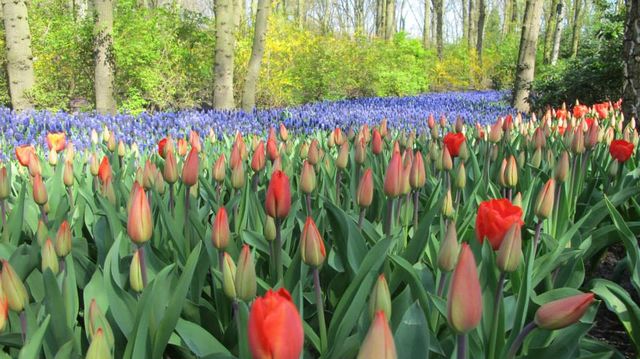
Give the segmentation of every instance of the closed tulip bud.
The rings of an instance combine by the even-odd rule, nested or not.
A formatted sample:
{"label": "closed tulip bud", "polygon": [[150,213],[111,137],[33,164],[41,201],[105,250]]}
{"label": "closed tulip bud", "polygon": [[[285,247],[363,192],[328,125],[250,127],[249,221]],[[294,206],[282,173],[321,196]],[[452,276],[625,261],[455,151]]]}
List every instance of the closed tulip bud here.
{"label": "closed tulip bud", "polygon": [[126,150],[124,142],[121,139],[118,143],[117,152],[118,156],[120,157],[124,157]]}
{"label": "closed tulip bud", "polygon": [[282,122],[279,127],[279,132],[281,140],[285,142],[288,140],[288,132],[284,124]]}
{"label": "closed tulip bud", "polygon": [[584,153],[585,149],[584,133],[581,129],[577,129],[574,131],[574,135],[572,139],[571,146],[572,151],[576,154],[580,154]]}
{"label": "closed tulip bud", "polygon": [[108,359],[112,358],[111,351],[109,347],[104,334],[104,330],[102,328],[98,328],[90,344],[85,358],[88,359]]}
{"label": "closed tulip bud", "polygon": [[275,161],[275,159],[279,157],[279,155],[276,142],[274,139],[269,139],[267,142],[267,154],[271,162]]}
{"label": "closed tulip bud", "polygon": [[275,222],[274,218],[267,215],[263,229],[263,234],[266,240],[271,242],[275,240],[276,236],[276,229]]}
{"label": "closed tulip bud", "polygon": [[182,175],[182,179],[183,183],[187,186],[192,186],[196,184],[198,180],[199,170],[199,157],[198,152],[194,149],[192,149],[186,159],[183,168]]}
{"label": "closed tulip bud", "polygon": [[605,132],[604,137],[604,142],[609,146],[615,137],[615,133],[613,128],[609,127]]}
{"label": "closed tulip bud", "polygon": [[114,342],[114,338],[113,333],[108,321],[95,299],[92,299],[89,307],[88,314],[88,319],[87,333],[91,342],[98,332],[101,329],[109,348],[113,348]]}
{"label": "closed tulip bud", "polygon": [[266,194],[265,206],[267,214],[272,217],[281,219],[286,217],[288,215],[291,205],[291,196],[289,180],[288,176],[284,172],[277,170],[272,174]]}
{"label": "closed tulip bud", "polygon": [[443,199],[442,210],[442,215],[447,218],[452,219],[455,213],[452,197],[451,191],[452,190],[448,189]]}
{"label": "closed tulip bud", "polygon": [[535,212],[536,216],[540,219],[544,219],[548,218],[552,213],[555,197],[555,182],[553,179],[549,179],[539,193],[537,199],[535,207]]}
{"label": "closed tulip bud", "polygon": [[518,179],[518,168],[516,160],[514,156],[510,156],[505,168],[504,177],[504,181],[507,187],[513,188],[517,185]]}
{"label": "closed tulip bud", "polygon": [[156,171],[154,183],[155,190],[161,195],[164,195],[166,188],[164,179],[162,173],[158,171]]}
{"label": "closed tulip bud", "polygon": [[349,146],[348,142],[344,141],[340,148],[337,159],[336,160],[336,167],[340,169],[344,169],[347,167],[349,156]]}
{"label": "closed tulip bud", "polygon": [[188,145],[187,141],[183,138],[179,138],[177,142],[177,146],[178,154],[180,157],[185,157],[183,156],[187,155],[188,149]]}
{"label": "closed tulip bud", "polygon": [[237,142],[233,144],[232,149],[230,156],[230,166],[232,169],[239,165],[242,161],[242,157],[240,147]]}
{"label": "closed tulip bud", "polygon": [[246,177],[243,163],[240,163],[239,165],[232,169],[231,182],[232,188],[238,190],[244,187],[246,181]]}
{"label": "closed tulip bud", "polygon": [[136,158],[138,158],[140,154],[139,148],[136,142],[135,142],[131,144],[130,149],[130,153]]}
{"label": "closed tulip bud", "polygon": [[277,171],[282,171],[282,162],[280,157],[278,157],[273,161],[272,168],[272,174]]}
{"label": "closed tulip bud", "polygon": [[58,161],[58,154],[56,150],[55,149],[51,149],[48,154],[48,162],[50,166],[54,167],[57,165]]}
{"label": "closed tulip bud", "polygon": [[226,158],[224,154],[221,154],[216,161],[213,167],[212,174],[213,179],[217,182],[221,184],[224,180],[226,175]]}
{"label": "closed tulip bud", "polygon": [[522,196],[521,192],[518,192],[514,197],[512,203],[515,206],[522,208]]}
{"label": "closed tulip bud", "polygon": [[13,268],[7,260],[3,260],[2,263],[3,264],[1,276],[2,288],[8,300],[9,308],[15,312],[20,313],[28,303],[29,299],[29,296],[23,283]]}
{"label": "closed tulip bud", "polygon": [[447,303],[447,316],[449,324],[457,333],[465,334],[477,327],[481,319],[483,307],[482,304],[482,294],[474,256],[468,244],[463,242],[457,265],[451,277]]}
{"label": "closed tulip bud", "polygon": [[502,126],[502,122],[503,121],[499,120],[492,125],[490,129],[488,139],[489,137],[489,142],[494,143],[498,143],[502,138],[503,131]]}
{"label": "closed tulip bud", "polygon": [[372,320],[375,319],[375,314],[380,311],[384,312],[386,318],[391,318],[392,307],[390,291],[386,280],[384,274],[380,274],[374,286],[369,299],[369,312]]}
{"label": "closed tulip bud", "polygon": [[135,175],[135,182],[142,184],[144,183],[144,173],[143,168],[139,167],[140,168],[137,168]]}
{"label": "closed tulip bud", "polygon": [[524,166],[526,162],[526,158],[525,153],[524,151],[520,151],[517,158],[517,168],[521,169],[525,167]]}
{"label": "closed tulip bud", "polygon": [[72,245],[72,236],[70,226],[66,220],[61,223],[56,236],[55,247],[56,254],[60,257],[64,257],[70,253]]}
{"label": "closed tulip bud", "polygon": [[109,179],[112,177],[112,169],[109,160],[107,156],[103,156],[103,158],[101,162],[100,163],[98,171],[98,177],[102,183],[104,183]]}
{"label": "closed tulip bud", "polygon": [[244,245],[240,254],[235,279],[235,287],[238,300],[239,299],[248,302],[252,300],[256,295],[257,287],[255,267],[252,255],[248,245]]}
{"label": "closed tulip bud", "polygon": [[493,146],[491,150],[491,161],[496,161],[496,160],[498,156],[499,151],[498,146]]}
{"label": "closed tulip bud", "polygon": [[142,254],[140,249],[136,249],[133,255],[132,260],[130,265],[129,280],[130,285],[131,289],[138,293],[142,292],[144,288],[144,284],[142,276],[141,260],[140,257]]}
{"label": "closed tulip bud", "polygon": [[419,150],[415,155],[412,164],[409,178],[411,187],[417,189],[424,187],[426,180],[426,172],[423,157]]}
{"label": "closed tulip bud", "polygon": [[358,205],[362,208],[366,208],[370,206],[372,202],[373,196],[373,182],[372,171],[369,167],[364,173],[359,183],[357,191],[357,201]]}
{"label": "closed tulip bud", "polygon": [[460,146],[458,155],[462,161],[466,161],[469,157],[469,153],[467,145],[465,140],[465,142],[462,142],[462,144]]}
{"label": "closed tulip bud", "polygon": [[219,250],[224,250],[227,246],[229,241],[230,233],[228,218],[227,213],[225,207],[220,207],[215,217],[212,227],[212,234],[211,238],[214,247]]}
{"label": "closed tulip bud", "polygon": [[499,269],[504,272],[508,273],[513,272],[517,269],[521,261],[522,256],[521,233],[520,223],[514,223],[506,233],[497,252],[496,262]]}
{"label": "closed tulip bud", "polygon": [[173,149],[167,149],[165,157],[165,162],[163,171],[163,175],[164,179],[167,183],[172,184],[176,183],[179,177],[179,173],[177,161],[175,157]]}
{"label": "closed tulip bud", "polygon": [[305,160],[303,163],[302,170],[300,178],[300,188],[303,193],[310,194],[315,190],[316,186],[316,174],[313,165],[309,162]]}
{"label": "closed tulip bud", "polygon": [[93,145],[97,145],[99,141],[98,134],[96,130],[94,129],[92,129],[90,134],[91,142]]}
{"label": "closed tulip bud", "polygon": [[391,158],[385,175],[384,186],[384,192],[388,197],[392,198],[396,197],[400,195],[402,191],[402,181],[403,167],[401,157],[399,152],[394,152]]}
{"label": "closed tulip bud", "polygon": [[546,146],[546,136],[543,129],[539,127],[535,130],[533,137],[533,139],[534,145],[536,149],[543,148]]}
{"label": "closed tulip bud", "polygon": [[138,185],[134,185],[134,188],[132,189],[131,204],[128,214],[128,218],[127,231],[132,241],[140,246],[151,238],[153,229],[153,222],[149,205],[146,194],[143,188]]}
{"label": "closed tulip bud", "polygon": [[533,155],[531,159],[531,165],[535,168],[539,168],[541,164],[542,160],[542,151],[540,147],[539,147],[537,148],[536,148]]}
{"label": "closed tulip bud", "polygon": [[594,120],[594,122],[588,129],[585,140],[585,145],[586,149],[591,149],[595,147],[598,143],[599,142],[601,137],[600,134],[601,133],[600,128],[597,122],[597,120]]}
{"label": "closed tulip bud", "polygon": [[34,153],[36,152],[32,152],[27,155],[31,158],[28,161],[28,166],[29,172],[32,177],[34,177],[37,175],[42,173],[41,168],[40,162],[40,158]]}
{"label": "closed tulip bud", "polygon": [[333,132],[332,135],[335,145],[340,146],[342,146],[346,141],[347,140],[342,131],[340,128],[336,127]]}
{"label": "closed tulip bud", "polygon": [[387,319],[383,311],[380,311],[375,314],[373,321],[365,338],[360,348],[357,359],[368,359],[372,358],[385,359],[396,359],[397,355],[393,335],[389,327]]}
{"label": "closed tulip bud", "polygon": [[9,311],[8,299],[4,292],[3,291],[1,285],[0,288],[0,332],[4,331],[5,328],[8,321],[8,309]]}
{"label": "closed tulip bud", "polygon": [[36,175],[33,179],[33,196],[34,200],[38,205],[42,205],[46,204],[48,200],[48,196],[46,188],[40,174],[36,174]]}
{"label": "closed tulip bud", "polygon": [[98,176],[99,172],[100,164],[95,154],[91,154],[90,158],[89,159],[89,166],[91,175],[95,177],[96,176]]}
{"label": "closed tulip bud", "polygon": [[235,279],[237,270],[234,261],[228,253],[224,252],[223,257],[222,273],[223,279],[223,290],[226,296],[230,299],[236,299]]}
{"label": "closed tulip bud", "polygon": [[372,152],[374,155],[378,155],[382,153],[383,147],[382,137],[380,133],[377,129],[374,129],[371,144]]}
{"label": "closed tulip bud", "polygon": [[0,170],[0,200],[4,200],[8,198],[10,196],[11,192],[11,178],[7,171],[6,167],[1,167]]}
{"label": "closed tulip bud", "polygon": [[145,190],[150,190],[154,186],[156,167],[149,161],[151,160],[146,160],[144,168],[142,178],[142,183]]}
{"label": "closed tulip bud", "polygon": [[460,251],[460,245],[457,238],[457,233],[454,221],[450,221],[448,225],[444,240],[441,242],[437,260],[438,266],[439,269],[445,272],[451,272],[455,268],[458,258]]}
{"label": "closed tulip bud", "polygon": [[318,267],[322,265],[326,257],[326,253],[324,243],[315,223],[311,217],[307,217],[301,236],[300,244],[302,261],[306,264],[312,267]]}
{"label": "closed tulip bud", "polygon": [[616,178],[618,174],[619,168],[619,162],[615,160],[610,163],[608,170],[608,175],[612,178]]}
{"label": "closed tulip bud", "polygon": [[438,124],[434,124],[436,125],[430,129],[430,133],[431,137],[434,142],[439,138],[440,132],[440,127]]}
{"label": "closed tulip bud", "polygon": [[37,241],[40,246],[43,246],[45,241],[48,237],[48,229],[46,225],[42,219],[39,219],[38,224],[38,226],[36,232],[36,237]]}
{"label": "closed tulip bud", "polygon": [[542,329],[553,330],[561,329],[571,325],[579,321],[581,317],[585,314],[589,307],[595,299],[593,293],[585,293],[553,301],[543,304],[536,312],[534,320],[535,324]]}
{"label": "closed tulip bud", "polygon": [[383,138],[387,136],[388,132],[388,130],[387,119],[383,119],[380,124],[379,129],[380,134]]}
{"label": "closed tulip bud", "polygon": [[117,145],[115,135],[114,136],[113,134],[109,136],[107,143],[107,147],[108,151],[112,152],[112,153],[116,151],[117,147]]}
{"label": "closed tulip bud", "polygon": [[259,172],[265,167],[266,163],[266,161],[264,143],[261,139],[254,152],[253,157],[251,163],[251,167],[254,172]]}
{"label": "closed tulip bud", "polygon": [[569,155],[567,151],[563,151],[556,165],[555,172],[555,178],[558,183],[562,183],[566,181],[570,169],[569,160]]}
{"label": "closed tulip bud", "polygon": [[446,171],[450,171],[453,167],[453,161],[449,151],[447,147],[444,147],[442,151],[442,169]]}
{"label": "closed tulip bud", "polygon": [[354,159],[355,157],[355,162],[360,165],[363,165],[366,160],[367,151],[366,144],[364,138],[360,138],[360,140],[356,143],[355,154]]}
{"label": "closed tulip bud", "polygon": [[105,183],[103,185],[101,190],[102,194],[108,201],[111,205],[115,206],[116,204],[116,196],[111,177],[109,177]]}
{"label": "closed tulip bud", "polygon": [[456,188],[460,189],[464,189],[466,186],[466,172],[464,164],[464,162],[460,162],[456,176],[455,183]]}
{"label": "closed tulip bud", "polygon": [[47,239],[42,247],[41,252],[41,267],[43,274],[46,269],[50,269],[54,275],[59,272],[59,265],[57,256],[51,239]]}
{"label": "closed tulip bud", "polygon": [[320,158],[320,153],[318,147],[318,141],[315,139],[313,139],[309,147],[307,155],[307,159],[312,165],[316,165],[319,162]]}
{"label": "closed tulip bud", "polygon": [[[73,166],[72,162],[68,161],[64,161],[63,176],[63,182],[66,187],[70,187],[73,186],[74,181]],[[0,193],[0,197],[1,199],[1,195]]]}

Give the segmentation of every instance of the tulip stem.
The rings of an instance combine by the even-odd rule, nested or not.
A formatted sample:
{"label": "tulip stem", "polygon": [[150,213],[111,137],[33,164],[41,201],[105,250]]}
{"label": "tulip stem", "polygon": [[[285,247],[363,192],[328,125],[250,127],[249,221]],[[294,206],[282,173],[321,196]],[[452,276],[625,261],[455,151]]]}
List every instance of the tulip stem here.
{"label": "tulip stem", "polygon": [[275,265],[276,266],[277,280],[276,284],[283,282],[282,253],[281,255],[282,250],[281,227],[281,219],[276,217],[275,219],[276,233],[274,253]]}
{"label": "tulip stem", "polygon": [[459,334],[457,337],[457,358],[460,359],[466,359],[467,347],[467,338],[466,334]]}
{"label": "tulip stem", "polygon": [[72,187],[67,187],[68,202],[69,204],[70,210],[69,210],[72,216],[73,216],[74,204],[73,198],[73,194],[71,188]]}
{"label": "tulip stem", "polygon": [[259,172],[255,172],[252,178],[252,191],[255,192],[257,191],[257,189],[259,181],[259,173],[261,172],[257,171]]}
{"label": "tulip stem", "polygon": [[223,281],[223,276],[224,278],[223,271],[224,253],[224,251],[222,250],[218,250],[218,258],[219,270],[221,274],[221,284]]}
{"label": "tulip stem", "polygon": [[339,208],[340,206],[340,197],[341,185],[342,173],[340,169],[337,169],[336,178],[336,202],[338,206]]}
{"label": "tulip stem", "polygon": [[437,296],[440,297],[442,296],[444,289],[446,281],[447,273],[442,271],[438,286],[437,291]]}
{"label": "tulip stem", "polygon": [[418,226],[418,221],[419,201],[419,189],[416,189],[413,194],[414,209],[413,213],[413,217],[414,237]]}
{"label": "tulip stem", "polygon": [[175,184],[171,183],[169,185],[169,209],[171,213],[172,217],[175,216],[175,202],[174,185]]}
{"label": "tulip stem", "polygon": [[358,228],[361,229],[365,218],[366,212],[366,208],[361,208],[359,216],[358,224]]}
{"label": "tulip stem", "polygon": [[6,225],[6,204],[4,199],[0,199],[0,208],[1,214],[3,231],[5,229]]}
{"label": "tulip stem", "polygon": [[311,204],[311,195],[308,193],[306,193],[305,196],[306,205],[307,213],[308,216],[311,216],[312,211]]}
{"label": "tulip stem", "polygon": [[507,359],[511,359],[515,357],[523,342],[527,335],[533,331],[537,326],[534,322],[529,322],[523,329],[516,338],[509,350],[507,357]]}
{"label": "tulip stem", "polygon": [[539,220],[537,224],[536,224],[534,241],[534,245],[533,252],[534,258],[530,259],[533,261],[537,253],[537,250],[539,242],[541,236],[541,232],[543,221],[541,220]]}
{"label": "tulip stem", "polygon": [[42,221],[46,224],[44,225],[48,225],[48,217],[45,210],[44,205],[40,205],[41,217]]}
{"label": "tulip stem", "polygon": [[322,290],[320,285],[319,270],[317,267],[314,267],[313,272],[313,276],[315,291],[319,325],[320,333],[320,354],[324,353],[327,347],[327,335],[325,317],[323,306],[322,294]]}
{"label": "tulip stem", "polygon": [[21,328],[22,339],[23,343],[26,341],[27,323],[26,320],[26,315],[24,310],[23,309],[20,313],[19,318],[20,318]]}
{"label": "tulip stem", "polygon": [[144,243],[143,245],[139,247],[139,254],[141,273],[141,274],[143,286],[144,289],[147,285],[147,271],[145,258]]}
{"label": "tulip stem", "polygon": [[485,155],[486,157],[484,173],[485,171],[485,181],[486,179],[485,185],[488,187],[490,180],[490,162],[491,148],[491,144],[487,141],[486,151]]}
{"label": "tulip stem", "polygon": [[386,220],[384,224],[385,225],[385,229],[384,231],[387,236],[387,238],[390,238],[393,218],[393,212],[394,200],[391,196],[387,201],[386,212]]}
{"label": "tulip stem", "polygon": [[494,309],[493,318],[491,330],[490,334],[489,351],[489,358],[495,358],[497,336],[499,316],[500,311],[502,302],[502,296],[505,282],[506,278],[506,273],[501,270],[500,276],[496,290],[494,300]]}

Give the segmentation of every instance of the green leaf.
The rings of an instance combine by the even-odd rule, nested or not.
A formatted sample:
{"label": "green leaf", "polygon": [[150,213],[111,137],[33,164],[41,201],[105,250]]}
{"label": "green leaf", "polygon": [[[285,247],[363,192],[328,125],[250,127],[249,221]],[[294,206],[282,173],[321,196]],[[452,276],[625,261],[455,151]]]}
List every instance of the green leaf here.
{"label": "green leaf", "polygon": [[43,339],[48,327],[51,317],[50,315],[47,315],[44,320],[39,327],[30,338],[28,338],[25,344],[19,353],[19,359],[37,359],[41,357],[40,355]]}
{"label": "green leaf", "polygon": [[203,328],[197,324],[180,318],[177,323],[175,330],[193,354],[199,357],[204,357],[215,354],[224,354],[232,357],[230,353],[219,341]]}
{"label": "green leaf", "polygon": [[635,347],[637,352],[640,352],[640,307],[622,287],[615,283],[604,279],[596,279],[591,282],[591,291],[595,293],[598,297],[604,301],[608,309],[616,315],[624,327]]}
{"label": "green leaf", "polygon": [[635,234],[629,228],[620,214],[609,200],[605,198],[605,202],[612,220],[614,224],[620,233],[629,259],[631,276],[631,280],[638,294],[640,294],[640,250],[638,245],[638,241]]}
{"label": "green leaf", "polygon": [[418,302],[414,302],[404,314],[401,322],[394,335],[398,358],[415,359],[429,359],[430,336],[426,334],[429,332],[428,324],[423,310]]}

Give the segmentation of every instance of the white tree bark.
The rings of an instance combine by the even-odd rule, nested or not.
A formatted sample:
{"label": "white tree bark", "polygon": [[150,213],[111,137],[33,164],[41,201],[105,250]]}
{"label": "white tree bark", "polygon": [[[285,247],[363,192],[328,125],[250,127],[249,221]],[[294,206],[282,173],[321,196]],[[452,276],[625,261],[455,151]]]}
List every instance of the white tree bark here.
{"label": "white tree bark", "polygon": [[215,5],[215,15],[216,37],[214,67],[214,92],[213,96],[214,108],[219,109],[231,109],[235,107],[233,88],[234,64],[234,56],[235,40],[233,31],[234,25],[234,21],[233,0],[216,0]]}
{"label": "white tree bark", "polygon": [[114,80],[113,61],[114,61],[112,49],[113,39],[113,0],[96,0],[94,5],[96,12],[96,30],[94,42],[95,48],[95,68],[94,79],[96,108],[97,112],[105,114],[115,113],[116,109],[116,103],[114,97]]}
{"label": "white tree bark", "polygon": [[258,82],[261,64],[263,58],[265,46],[269,14],[271,5],[269,0],[259,0],[256,15],[254,35],[252,51],[248,66],[247,74],[245,79],[242,102],[242,109],[248,112],[255,108],[257,82]]}
{"label": "white tree bark", "polygon": [[562,22],[564,14],[564,2],[560,1],[557,8],[557,19],[556,24],[553,41],[553,46],[550,61],[551,65],[556,65],[559,57],[560,44],[561,40],[562,30]]}
{"label": "white tree bark", "polygon": [[32,90],[35,83],[35,78],[33,68],[33,59],[31,45],[31,38],[28,20],[28,12],[27,5],[25,0],[2,0],[5,34],[5,39],[7,62],[7,70],[12,108],[17,111],[33,108],[33,104],[29,95]]}
{"label": "white tree bark", "polygon": [[520,43],[518,61],[516,71],[512,104],[518,110],[524,112],[529,112],[530,106],[528,99],[531,85],[534,79],[536,50],[539,34],[543,0],[527,0],[525,10]]}

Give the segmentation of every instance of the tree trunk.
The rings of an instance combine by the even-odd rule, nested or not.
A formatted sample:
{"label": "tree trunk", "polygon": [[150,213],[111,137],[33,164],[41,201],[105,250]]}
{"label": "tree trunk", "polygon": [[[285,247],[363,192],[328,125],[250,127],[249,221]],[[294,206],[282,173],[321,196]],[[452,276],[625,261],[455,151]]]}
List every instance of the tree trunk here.
{"label": "tree trunk", "polygon": [[486,15],[485,11],[486,11],[484,0],[477,0],[478,14],[477,32],[476,45],[476,51],[478,58],[478,62],[481,67],[482,65],[482,60],[484,29]]}
{"label": "tree trunk", "polygon": [[557,5],[556,25],[553,40],[553,48],[551,53],[551,57],[550,61],[551,65],[556,65],[559,55],[560,46],[562,31],[562,22],[564,15],[564,5],[561,0]]}
{"label": "tree trunk", "polygon": [[234,32],[239,30],[240,26],[244,13],[244,5],[245,1],[243,0],[232,0],[233,2],[233,14],[234,28]]}
{"label": "tree trunk", "polygon": [[396,19],[395,14],[396,4],[396,0],[387,0],[386,7],[386,13],[385,18],[386,22],[385,27],[385,39],[388,40],[392,39],[395,34],[396,30]]}
{"label": "tree trunk", "polygon": [[468,25],[467,0],[462,0],[461,2],[462,16],[462,39],[467,38],[468,34]]}
{"label": "tree trunk", "polygon": [[572,27],[571,49],[571,56],[574,57],[577,55],[579,42],[580,33],[582,26],[581,16],[582,10],[583,0],[575,0],[574,9],[574,15]]}
{"label": "tree trunk", "polygon": [[323,7],[323,18],[321,19],[322,25],[322,32],[325,34],[329,33],[330,29],[330,4],[331,4],[330,0],[324,0],[322,1]]}
{"label": "tree trunk", "polygon": [[518,10],[518,0],[512,0],[511,3],[511,19],[509,27],[509,31],[511,32],[515,30],[518,26],[519,22],[521,18],[519,15]]}
{"label": "tree trunk", "polygon": [[33,103],[29,97],[29,93],[33,88],[35,81],[33,66],[33,59],[31,47],[31,38],[28,20],[28,14],[27,5],[25,0],[2,0],[4,20],[7,70],[12,109],[18,111],[33,108]]}
{"label": "tree trunk", "polygon": [[637,0],[626,0],[627,13],[626,15],[624,39],[624,71],[623,94],[623,110],[626,123],[633,118],[638,118],[638,114],[640,107],[640,6]]}
{"label": "tree trunk", "polygon": [[510,0],[504,0],[504,15],[501,32],[503,38],[504,37],[510,33],[510,28],[512,12],[513,11],[512,6],[512,1]]}
{"label": "tree trunk", "polygon": [[431,34],[430,35],[431,29],[431,0],[424,0],[424,15],[423,38],[423,46],[425,49],[430,46]]}
{"label": "tree trunk", "polygon": [[444,9],[444,5],[443,0],[433,0],[434,9],[436,13],[436,42],[438,58],[441,60],[443,59],[443,25]]}
{"label": "tree trunk", "polygon": [[478,21],[477,12],[477,0],[469,0],[468,26],[468,30],[467,45],[469,49],[473,49],[476,45],[477,29],[477,19]]}
{"label": "tree trunk", "polygon": [[556,30],[558,26],[557,14],[558,14],[557,8],[558,9],[559,0],[551,0],[549,13],[546,19],[545,34],[544,38],[543,57],[543,62],[546,64],[550,63],[552,53],[553,49],[553,43]]}
{"label": "tree trunk", "polygon": [[259,0],[256,17],[252,51],[248,66],[247,73],[244,86],[242,102],[242,108],[247,112],[251,111],[255,106],[256,91],[260,70],[262,60],[264,52],[270,6],[270,0]]}
{"label": "tree trunk", "polygon": [[364,34],[365,28],[365,4],[364,0],[355,0],[354,9],[354,14],[355,30],[356,34]]}
{"label": "tree trunk", "polygon": [[216,33],[214,75],[214,95],[213,93],[214,108],[219,109],[231,109],[235,107],[234,101],[233,84],[235,39],[233,32],[234,20],[233,4],[232,0],[215,0],[215,7],[216,17],[215,19]]}
{"label": "tree trunk", "polygon": [[375,30],[378,37],[384,38],[385,26],[385,12],[386,14],[385,8],[386,10],[385,0],[376,0],[376,19],[375,17],[376,24],[376,28]]}
{"label": "tree trunk", "polygon": [[94,6],[96,13],[96,17],[95,54],[95,71],[94,78],[96,109],[98,113],[105,114],[113,114],[116,110],[116,103],[114,97],[114,77],[113,34],[113,0],[94,0]]}
{"label": "tree trunk", "polygon": [[542,11],[543,0],[527,0],[523,20],[516,75],[513,94],[512,105],[518,110],[524,112],[529,112],[530,106],[528,99],[531,85],[534,78],[535,66],[536,50],[539,34],[541,13]]}

